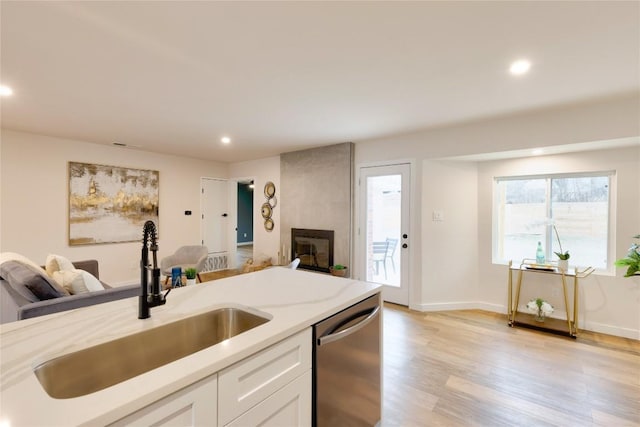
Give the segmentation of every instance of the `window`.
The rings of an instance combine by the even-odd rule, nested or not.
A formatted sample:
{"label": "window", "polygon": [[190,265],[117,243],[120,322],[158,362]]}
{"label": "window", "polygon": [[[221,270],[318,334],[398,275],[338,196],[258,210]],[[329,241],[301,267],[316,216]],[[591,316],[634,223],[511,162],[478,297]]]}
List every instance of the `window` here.
{"label": "window", "polygon": [[[493,260],[497,263],[505,263],[511,260],[519,263],[523,258],[535,259],[537,243],[541,241],[548,262],[559,259],[553,252],[560,252],[559,238],[563,251],[570,252],[570,265],[591,266],[600,270],[609,270],[610,226],[609,228],[612,172],[590,174],[576,174],[524,177],[508,177],[496,178],[494,194]],[[554,225],[558,235],[555,234]]]}

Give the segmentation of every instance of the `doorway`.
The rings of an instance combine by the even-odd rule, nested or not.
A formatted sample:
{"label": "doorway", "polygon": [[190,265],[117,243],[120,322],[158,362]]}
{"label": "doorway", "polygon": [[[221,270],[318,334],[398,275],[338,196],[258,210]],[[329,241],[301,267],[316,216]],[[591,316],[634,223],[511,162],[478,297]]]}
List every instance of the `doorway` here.
{"label": "doorway", "polygon": [[361,258],[359,264],[365,270],[360,272],[365,280],[383,285],[383,300],[407,306],[409,302],[409,267],[410,205],[410,190],[411,168],[409,163],[392,165],[364,167],[360,167],[360,233],[359,242]]}
{"label": "doorway", "polygon": [[248,259],[253,258],[254,228],[253,216],[254,208],[254,182],[251,178],[246,180],[238,180],[237,185],[237,207],[236,240],[237,244],[236,251],[236,267],[240,268],[246,263]]}

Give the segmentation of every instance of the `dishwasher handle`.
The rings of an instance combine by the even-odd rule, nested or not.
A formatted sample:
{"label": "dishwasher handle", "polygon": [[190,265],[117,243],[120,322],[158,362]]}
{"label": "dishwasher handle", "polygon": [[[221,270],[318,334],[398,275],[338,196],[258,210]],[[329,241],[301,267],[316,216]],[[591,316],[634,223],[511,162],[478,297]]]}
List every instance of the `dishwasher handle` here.
{"label": "dishwasher handle", "polygon": [[[377,305],[375,308],[359,312],[349,317],[337,325],[327,333],[317,339],[317,345],[320,346],[328,344],[337,340],[341,339],[358,331],[373,321],[380,311],[380,305]],[[362,316],[367,314],[366,318],[354,325],[337,333],[333,333],[344,325]]]}

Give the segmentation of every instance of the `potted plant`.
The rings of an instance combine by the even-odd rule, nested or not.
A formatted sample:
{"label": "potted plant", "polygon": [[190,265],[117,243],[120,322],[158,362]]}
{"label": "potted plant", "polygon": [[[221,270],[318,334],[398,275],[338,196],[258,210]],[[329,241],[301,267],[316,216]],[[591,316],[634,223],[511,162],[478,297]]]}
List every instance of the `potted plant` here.
{"label": "potted plant", "polygon": [[[632,243],[625,258],[619,259],[614,262],[617,267],[628,267],[624,277],[630,277],[640,275],[640,244],[636,243]],[[640,235],[637,235],[632,238],[636,239],[640,239]]]}
{"label": "potted plant", "polygon": [[196,283],[196,278],[197,272],[195,268],[186,268],[185,270],[186,282],[187,286],[192,285]]}
{"label": "potted plant", "polygon": [[558,264],[558,268],[563,269],[561,270],[567,271],[568,269],[568,261],[570,257],[570,255],[568,251],[563,251],[559,235],[555,226],[554,224],[553,228],[557,239],[559,244],[560,251],[558,252],[554,252],[558,257],[559,259]]}
{"label": "potted plant", "polygon": [[347,267],[343,265],[339,264],[330,267],[330,273],[335,276],[342,277],[346,276],[347,271]]}
{"label": "potted plant", "polygon": [[547,302],[540,298],[530,300],[527,304],[527,308],[535,313],[535,320],[539,322],[544,322],[546,316],[550,315],[554,310],[553,306]]}

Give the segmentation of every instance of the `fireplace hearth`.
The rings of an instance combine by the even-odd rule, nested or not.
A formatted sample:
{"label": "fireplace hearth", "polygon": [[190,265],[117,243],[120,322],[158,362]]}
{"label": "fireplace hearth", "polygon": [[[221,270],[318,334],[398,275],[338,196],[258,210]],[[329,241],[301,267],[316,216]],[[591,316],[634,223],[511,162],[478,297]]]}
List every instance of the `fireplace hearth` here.
{"label": "fireplace hearth", "polygon": [[302,229],[292,228],[291,239],[291,259],[300,258],[300,263],[298,268],[329,273],[329,267],[333,265],[334,239],[334,230],[324,230]]}

